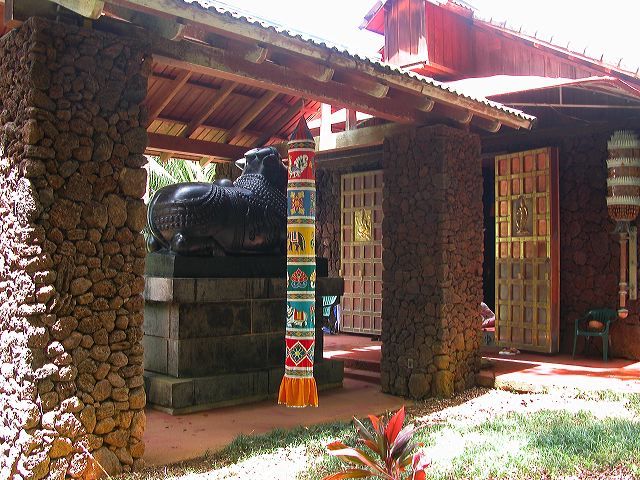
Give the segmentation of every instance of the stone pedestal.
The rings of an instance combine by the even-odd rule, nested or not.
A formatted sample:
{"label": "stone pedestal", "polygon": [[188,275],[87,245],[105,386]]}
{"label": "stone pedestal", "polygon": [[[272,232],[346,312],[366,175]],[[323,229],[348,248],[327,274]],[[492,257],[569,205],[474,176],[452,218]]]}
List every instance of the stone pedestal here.
{"label": "stone pedestal", "polygon": [[[198,273],[188,268],[194,258],[171,257],[167,259],[155,258],[148,262],[145,295],[144,345],[145,349],[145,381],[149,404],[175,414],[259,400],[276,395],[284,372],[285,341],[286,280],[282,278],[178,278],[150,276],[150,271],[157,271],[155,265],[171,263],[174,269]],[[322,359],[323,343],[321,320],[318,316],[316,324],[315,376],[320,388],[342,386],[343,362]],[[342,278],[318,278],[317,288],[318,296],[317,312],[322,312],[321,295],[341,295],[343,286]],[[225,272],[232,257],[218,259],[201,259],[198,271],[208,262],[212,264],[211,270]],[[277,261],[269,258],[263,266],[260,259],[252,259],[251,272],[272,270]],[[281,257],[280,263],[287,262]]]}

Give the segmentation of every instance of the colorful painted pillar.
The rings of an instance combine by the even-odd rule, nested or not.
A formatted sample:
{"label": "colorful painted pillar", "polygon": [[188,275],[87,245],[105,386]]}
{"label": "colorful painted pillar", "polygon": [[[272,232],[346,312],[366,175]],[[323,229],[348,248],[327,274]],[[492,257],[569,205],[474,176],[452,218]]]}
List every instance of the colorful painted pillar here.
{"label": "colorful painted pillar", "polygon": [[288,143],[288,156],[289,160],[287,197],[288,201],[287,242],[287,285],[286,346],[285,373],[280,386],[278,402],[291,407],[318,406],[317,388],[313,373],[314,346],[315,340],[315,289],[316,283],[315,238],[316,193],[315,178],[315,143],[303,116],[293,132]]}

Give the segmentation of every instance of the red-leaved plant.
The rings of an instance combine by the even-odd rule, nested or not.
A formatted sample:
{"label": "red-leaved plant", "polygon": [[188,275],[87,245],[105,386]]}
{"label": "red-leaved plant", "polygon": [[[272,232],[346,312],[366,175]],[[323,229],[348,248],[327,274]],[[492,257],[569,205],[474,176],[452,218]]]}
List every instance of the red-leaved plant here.
{"label": "red-leaved plant", "polygon": [[405,416],[405,410],[403,405],[386,424],[377,417],[370,414],[369,418],[372,426],[372,432],[354,417],[354,422],[358,435],[358,442],[368,448],[371,452],[361,448],[349,447],[338,440],[327,445],[330,455],[336,456],[342,461],[348,464],[350,468],[327,476],[322,480],[336,480],[356,478],[377,477],[389,480],[400,480],[404,478],[414,480],[426,480],[426,468],[431,464],[421,448],[422,444],[416,442],[413,438],[416,428],[413,424],[403,427]]}

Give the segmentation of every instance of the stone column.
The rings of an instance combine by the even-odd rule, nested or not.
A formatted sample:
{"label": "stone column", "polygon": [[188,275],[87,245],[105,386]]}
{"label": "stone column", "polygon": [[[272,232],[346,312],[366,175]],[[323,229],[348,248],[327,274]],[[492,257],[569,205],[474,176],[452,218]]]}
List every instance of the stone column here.
{"label": "stone column", "polygon": [[143,44],[87,29],[33,18],[0,39],[0,478],[95,478],[104,474],[96,461],[111,475],[142,465],[145,395],[143,387],[142,349],[144,242],[140,233],[147,215],[142,199],[145,189],[146,114],[139,104],[145,99],[149,65]]}
{"label": "stone column", "polygon": [[482,207],[482,179],[479,138],[469,133],[443,126],[422,128],[385,139],[383,165],[385,182],[383,200],[383,262],[384,266],[381,382],[383,391],[399,395],[423,398],[433,395],[449,396],[473,385],[479,362],[479,346],[478,331],[481,325],[479,306],[482,299],[483,222]]}
{"label": "stone column", "polygon": [[340,191],[340,172],[322,169],[316,170],[317,194],[316,237],[316,244],[317,256],[328,259],[329,276],[339,276],[341,258],[340,251],[340,231],[341,227],[340,212],[341,206]]}

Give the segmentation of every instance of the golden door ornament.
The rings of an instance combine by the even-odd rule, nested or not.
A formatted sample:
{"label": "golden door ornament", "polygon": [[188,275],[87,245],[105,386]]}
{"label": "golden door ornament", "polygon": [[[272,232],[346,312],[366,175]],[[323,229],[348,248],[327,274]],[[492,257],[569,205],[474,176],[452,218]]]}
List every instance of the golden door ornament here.
{"label": "golden door ornament", "polygon": [[372,213],[370,209],[359,209],[354,212],[354,241],[359,242],[366,242],[372,240]]}
{"label": "golden door ornament", "polygon": [[527,206],[527,202],[522,194],[514,203],[514,235],[523,235],[530,234],[529,223],[529,209]]}

